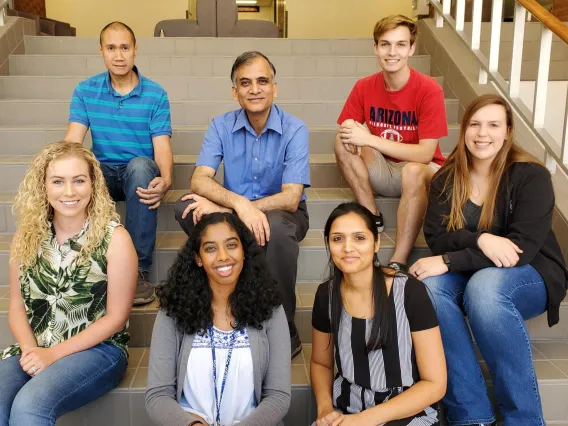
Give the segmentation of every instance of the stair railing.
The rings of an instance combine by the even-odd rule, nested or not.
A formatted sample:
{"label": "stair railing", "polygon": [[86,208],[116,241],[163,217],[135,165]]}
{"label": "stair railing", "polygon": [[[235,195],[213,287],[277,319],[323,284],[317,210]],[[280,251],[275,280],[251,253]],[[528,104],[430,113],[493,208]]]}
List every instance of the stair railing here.
{"label": "stair railing", "polygon": [[[549,12],[535,0],[515,0],[512,54],[510,75],[508,80],[498,71],[503,4],[503,0],[493,0],[492,5],[489,58],[480,49],[483,0],[473,0],[471,34],[464,32],[466,0],[457,0],[455,18],[451,16],[451,0],[430,0],[435,12],[436,27],[443,27],[446,22],[465,42],[480,62],[479,77],[479,84],[487,84],[490,79],[497,88],[530,127],[545,149],[545,163],[550,172],[555,174],[557,165],[568,175],[568,93],[561,141],[556,141],[544,127],[553,33],[566,44],[568,44],[568,28],[557,18]],[[532,114],[520,98],[521,76],[525,23],[535,17],[541,24],[540,50],[533,108]]]}

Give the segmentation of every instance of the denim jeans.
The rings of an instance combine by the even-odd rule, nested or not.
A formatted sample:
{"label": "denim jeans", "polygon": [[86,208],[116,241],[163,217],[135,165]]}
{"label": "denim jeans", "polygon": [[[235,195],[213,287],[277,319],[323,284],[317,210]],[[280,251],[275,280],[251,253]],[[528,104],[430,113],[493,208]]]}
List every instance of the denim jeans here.
{"label": "denim jeans", "polygon": [[157,224],[157,209],[150,210],[148,205],[141,203],[136,192],[138,187],[147,188],[150,182],[159,175],[159,169],[153,160],[143,157],[136,157],[127,164],[116,165],[101,163],[101,168],[105,177],[111,198],[116,201],[126,201],[126,215],[125,228],[129,232],[138,255],[138,267],[140,271],[150,271],[152,264],[152,257],[155,245]]}
{"label": "denim jeans", "polygon": [[0,361],[0,426],[55,426],[57,418],[94,400],[116,387],[127,367],[127,358],[123,351],[114,345],[103,343],[91,348],[71,355],[61,359],[33,377],[24,372],[19,363],[20,356],[14,356]]}
{"label": "denim jeans", "polygon": [[524,321],[541,314],[546,310],[547,297],[546,288],[541,276],[531,265],[506,268],[490,267],[471,274],[461,273],[447,273],[440,276],[427,278],[423,281],[429,290],[438,316],[448,368],[448,389],[443,401],[446,406],[449,424],[453,426],[489,423],[495,420],[483,375],[475,353],[472,339],[464,314],[468,316],[472,334],[487,365],[493,381],[495,396],[506,426],[529,426],[545,425],[537,381],[532,359],[529,335]]}

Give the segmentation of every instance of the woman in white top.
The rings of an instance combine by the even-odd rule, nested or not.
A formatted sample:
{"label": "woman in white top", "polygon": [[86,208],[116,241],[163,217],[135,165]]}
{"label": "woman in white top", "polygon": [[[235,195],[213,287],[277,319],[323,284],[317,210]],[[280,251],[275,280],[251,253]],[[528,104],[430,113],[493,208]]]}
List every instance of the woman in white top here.
{"label": "woman in white top", "polygon": [[156,425],[172,426],[203,425],[281,425],[290,403],[290,340],[280,338],[287,335],[288,327],[274,280],[270,278],[264,262],[264,256],[251,233],[237,217],[229,213],[214,213],[202,217],[169,272],[167,281],[157,292],[161,307],[156,320],[152,338],[146,399],[146,410]]}

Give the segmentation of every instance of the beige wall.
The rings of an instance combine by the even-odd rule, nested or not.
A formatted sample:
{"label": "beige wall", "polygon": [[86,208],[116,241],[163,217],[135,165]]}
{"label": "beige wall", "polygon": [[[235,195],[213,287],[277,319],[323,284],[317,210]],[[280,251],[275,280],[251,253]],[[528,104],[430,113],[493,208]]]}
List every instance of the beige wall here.
{"label": "beige wall", "polygon": [[[287,0],[289,31],[289,38],[364,38],[371,37],[374,24],[381,18],[396,13],[412,15],[411,0]],[[185,18],[185,10],[195,11],[195,0],[169,0],[165,1],[135,0],[46,0],[47,15],[51,18],[68,22],[77,29],[77,37],[97,37],[102,27],[112,20],[120,20],[130,25],[138,36],[152,36],[155,24],[163,19]],[[260,13],[240,13],[239,19],[261,19],[272,20],[273,16],[272,7],[261,7]]]}
{"label": "beige wall", "polygon": [[185,18],[185,12],[188,8],[188,0],[171,0],[161,1],[139,0],[45,0],[47,17],[66,22],[77,28],[77,37],[96,37],[104,25],[114,20],[122,21],[131,26],[137,36],[153,36],[154,27],[157,22],[164,19]]}
{"label": "beige wall", "polygon": [[412,15],[411,0],[287,0],[288,18],[289,27],[288,34],[290,38],[371,38],[374,25],[380,18],[393,14],[404,14],[408,16]]}

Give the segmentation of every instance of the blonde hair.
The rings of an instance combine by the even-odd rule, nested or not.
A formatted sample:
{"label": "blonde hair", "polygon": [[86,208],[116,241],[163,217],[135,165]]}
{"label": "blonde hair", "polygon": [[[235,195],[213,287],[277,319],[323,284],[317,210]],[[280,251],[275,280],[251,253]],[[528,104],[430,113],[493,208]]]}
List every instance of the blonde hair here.
{"label": "blonde hair", "polygon": [[53,209],[47,200],[46,179],[47,167],[54,161],[67,157],[74,157],[84,160],[88,165],[92,188],[91,198],[87,207],[88,228],[86,232],[86,242],[82,247],[78,258],[79,262],[87,261],[90,255],[102,243],[109,221],[119,221],[114,202],[110,197],[103,174],[98,161],[92,152],[79,143],[63,141],[49,144],[39,153],[33,159],[19,188],[13,209],[18,225],[12,249],[14,258],[19,258],[23,267],[30,267],[34,265],[37,258],[38,250],[41,244],[48,236],[50,232],[48,221],[53,217]]}
{"label": "blonde hair", "polygon": [[417,26],[415,22],[411,19],[403,15],[391,15],[380,20],[376,23],[374,28],[373,35],[375,44],[377,44],[381,36],[387,32],[392,30],[398,27],[403,26],[408,28],[410,32],[410,44],[411,46],[415,43],[417,34]]}
{"label": "blonde hair", "polygon": [[465,134],[472,116],[483,107],[491,105],[499,105],[505,108],[508,131],[508,135],[504,142],[502,147],[491,163],[487,196],[482,208],[480,220],[478,226],[478,231],[491,231],[493,224],[496,201],[502,178],[505,172],[512,164],[520,162],[541,163],[514,142],[514,129],[513,112],[507,101],[498,95],[486,94],[475,99],[466,109],[461,123],[458,143],[442,167],[436,174],[435,179],[443,176],[445,182],[442,194],[448,190],[451,195],[451,212],[446,218],[448,232],[464,228],[465,220],[463,213],[463,207],[469,198],[472,190],[470,175],[472,164],[472,156],[465,144]]}

